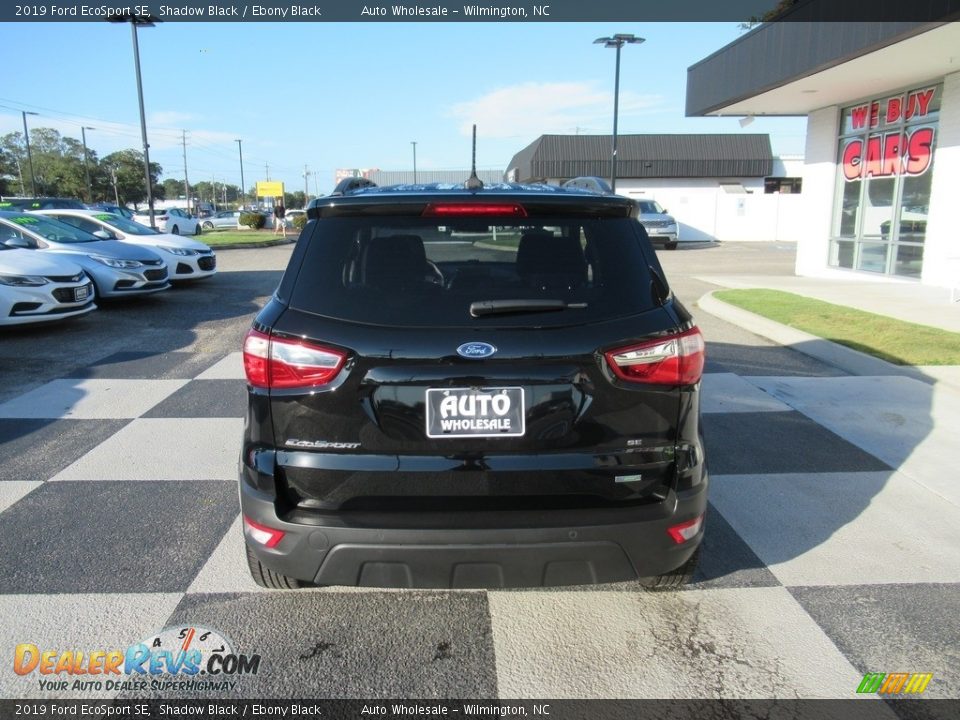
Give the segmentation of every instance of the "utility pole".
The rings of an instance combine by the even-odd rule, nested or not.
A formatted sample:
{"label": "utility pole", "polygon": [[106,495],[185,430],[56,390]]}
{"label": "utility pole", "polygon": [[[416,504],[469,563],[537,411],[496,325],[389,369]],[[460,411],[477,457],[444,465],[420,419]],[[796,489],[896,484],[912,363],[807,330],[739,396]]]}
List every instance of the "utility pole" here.
{"label": "utility pole", "polygon": [[182,129],[183,158],[184,162],[184,177],[185,192],[187,203],[187,211],[190,215],[191,207],[191,195],[187,172],[186,140],[185,136],[186,131]]}
{"label": "utility pole", "polygon": [[23,176],[22,171],[22,167],[18,157],[14,157],[16,163],[19,179],[20,184],[21,196],[25,196],[25,189]]}
{"label": "utility pole", "polygon": [[270,180],[269,163],[265,161],[265,165],[266,179],[268,181]]}
{"label": "utility pole", "polygon": [[115,203],[119,208],[120,204],[118,193],[117,177],[116,172],[116,167],[111,167],[110,170],[111,174],[111,178],[115,196]]}
{"label": "utility pole", "polygon": [[417,141],[410,141],[413,149],[413,184],[417,184],[417,176],[416,153],[416,149]]}
{"label": "utility pole", "polygon": [[21,111],[22,113],[26,150],[31,182],[31,194],[36,198],[36,193],[35,178],[31,152],[26,115],[38,115],[38,113],[29,111]]}
{"label": "utility pole", "polygon": [[303,176],[304,176],[304,197],[305,195],[304,204],[306,205],[309,199],[308,186],[308,178],[311,173],[309,172],[307,164],[305,164]]}
{"label": "utility pole", "polygon": [[85,131],[86,129],[95,130],[96,128],[86,126],[82,126],[81,128],[83,148],[84,150],[84,166],[87,195],[87,202],[93,202],[91,180],[89,170],[88,150],[86,140]]}
{"label": "utility pole", "polygon": [[240,162],[241,179],[240,196],[241,209],[243,209],[245,205],[245,187],[242,151],[242,140],[237,138],[236,142],[238,143]]}

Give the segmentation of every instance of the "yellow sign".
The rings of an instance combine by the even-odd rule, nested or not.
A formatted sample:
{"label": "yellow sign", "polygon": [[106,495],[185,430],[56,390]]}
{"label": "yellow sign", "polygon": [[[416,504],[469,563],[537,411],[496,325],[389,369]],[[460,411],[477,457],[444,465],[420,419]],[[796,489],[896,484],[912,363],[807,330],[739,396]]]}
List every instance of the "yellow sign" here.
{"label": "yellow sign", "polygon": [[284,186],[283,182],[277,181],[256,181],[256,193],[258,197],[283,197],[284,193]]}

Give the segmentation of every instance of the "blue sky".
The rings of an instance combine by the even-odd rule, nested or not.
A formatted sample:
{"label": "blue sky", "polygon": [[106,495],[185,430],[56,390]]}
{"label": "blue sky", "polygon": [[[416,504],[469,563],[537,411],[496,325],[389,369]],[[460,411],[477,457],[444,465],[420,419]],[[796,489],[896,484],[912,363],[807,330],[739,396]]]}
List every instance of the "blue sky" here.
{"label": "blue sky", "polygon": [[[447,169],[469,167],[471,122],[478,124],[478,168],[504,169],[512,156],[542,133],[610,133],[611,127],[615,52],[591,43],[597,37],[623,31],[647,38],[645,44],[624,48],[621,63],[620,133],[770,132],[775,154],[802,154],[805,118],[759,118],[744,131],[734,118],[684,118],[686,68],[742,34],[735,23],[255,23],[169,22],[139,31],[139,39],[151,159],[163,165],[165,177],[183,178],[181,130],[187,130],[187,156],[190,181],[218,179],[240,184],[236,138],[242,138],[246,186],[267,176],[285,181],[288,191],[304,188],[304,163],[311,169],[310,191],[330,192],[336,168],[411,169],[413,141],[417,141],[417,169]],[[40,113],[28,119],[31,127],[51,127],[78,139],[83,124],[97,129],[87,131],[88,145],[101,156],[125,147],[141,147],[130,26],[86,22],[6,24],[3,30],[4,81],[0,87],[0,134],[22,129],[20,109]]]}

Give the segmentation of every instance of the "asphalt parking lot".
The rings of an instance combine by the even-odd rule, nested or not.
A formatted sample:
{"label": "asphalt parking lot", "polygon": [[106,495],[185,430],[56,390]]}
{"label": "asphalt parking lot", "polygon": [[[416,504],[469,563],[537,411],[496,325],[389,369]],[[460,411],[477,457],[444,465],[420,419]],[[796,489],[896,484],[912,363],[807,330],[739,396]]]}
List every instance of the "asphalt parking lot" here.
{"label": "asphalt parking lot", "polygon": [[[952,487],[932,488],[926,476],[950,470],[932,467],[923,448],[946,401],[912,378],[854,377],[696,310],[696,299],[715,287],[703,278],[722,273],[791,274],[795,248],[788,244],[729,244],[688,247],[659,254],[675,292],[694,312],[709,344],[703,406],[712,484],[704,558],[695,584],[677,593],[648,593],[633,584],[537,591],[373,591],[337,588],[292,592],[263,592],[246,576],[234,476],[244,412],[244,381],[238,353],[243,333],[278,281],[292,246],[220,252],[217,277],[139,301],[111,306],[61,327],[11,331],[0,337],[0,617],[0,650],[9,660],[18,644],[90,650],[122,649],[171,627],[216,629],[237,652],[261,655],[259,673],[232,676],[217,697],[496,697],[853,698],[865,672],[933,673],[926,696],[958,698],[960,657],[960,503]],[[37,674],[0,673],[2,697],[105,697],[143,694],[137,690],[41,690]],[[204,697],[209,690],[166,691],[166,696]]]}

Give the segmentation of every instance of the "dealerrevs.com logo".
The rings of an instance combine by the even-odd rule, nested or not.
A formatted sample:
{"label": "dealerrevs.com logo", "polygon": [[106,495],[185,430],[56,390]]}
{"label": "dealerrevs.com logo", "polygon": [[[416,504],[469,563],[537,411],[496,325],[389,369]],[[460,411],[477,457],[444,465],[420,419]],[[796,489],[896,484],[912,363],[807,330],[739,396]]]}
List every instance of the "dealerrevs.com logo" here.
{"label": "dealerrevs.com logo", "polygon": [[20,643],[15,648],[13,670],[19,676],[37,676],[40,691],[118,691],[122,692],[153,691],[205,691],[222,692],[234,690],[238,683],[236,678],[243,675],[257,675],[262,658],[257,654],[250,655],[237,653],[228,639],[216,630],[195,626],[167,628],[124,649],[95,649],[87,650],[43,648],[33,643]]}

